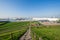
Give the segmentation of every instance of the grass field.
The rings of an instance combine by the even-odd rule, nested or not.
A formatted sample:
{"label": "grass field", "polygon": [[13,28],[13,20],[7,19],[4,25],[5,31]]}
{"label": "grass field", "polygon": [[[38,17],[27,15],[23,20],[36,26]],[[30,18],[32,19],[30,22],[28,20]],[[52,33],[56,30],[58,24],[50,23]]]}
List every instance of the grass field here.
{"label": "grass field", "polygon": [[33,39],[34,40],[40,40],[38,39],[43,40],[60,40],[60,25],[55,26],[57,25],[54,26],[54,25],[51,26],[42,26],[36,27],[32,27],[32,31],[33,37],[32,35]]}
{"label": "grass field", "polygon": [[10,21],[1,22],[0,20],[0,26],[1,26],[9,22]]}
{"label": "grass field", "polygon": [[28,28],[29,24],[29,22],[10,22],[1,26],[0,27],[0,40],[18,40],[18,38],[24,34]]}
{"label": "grass field", "polygon": [[27,31],[29,26],[31,25],[31,31],[32,36],[32,40],[60,40],[60,25],[48,25],[50,26],[46,25],[48,26],[45,25],[45,26],[41,24],[38,22],[31,22],[31,23],[30,25],[30,22],[9,22],[5,24],[1,23],[4,25],[0,25],[0,40],[17,40]]}

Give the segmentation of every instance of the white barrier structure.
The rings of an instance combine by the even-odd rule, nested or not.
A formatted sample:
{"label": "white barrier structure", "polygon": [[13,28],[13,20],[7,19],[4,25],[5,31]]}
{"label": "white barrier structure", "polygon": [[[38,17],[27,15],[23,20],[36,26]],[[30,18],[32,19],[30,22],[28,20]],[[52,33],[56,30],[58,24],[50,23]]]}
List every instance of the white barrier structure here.
{"label": "white barrier structure", "polygon": [[58,18],[33,18],[34,21],[43,20],[55,21],[58,21],[60,19]]}

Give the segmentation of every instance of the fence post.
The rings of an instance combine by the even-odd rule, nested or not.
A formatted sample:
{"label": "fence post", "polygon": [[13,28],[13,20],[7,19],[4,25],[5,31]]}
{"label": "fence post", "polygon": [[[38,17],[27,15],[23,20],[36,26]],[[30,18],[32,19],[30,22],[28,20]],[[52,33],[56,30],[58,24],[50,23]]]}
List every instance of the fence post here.
{"label": "fence post", "polygon": [[36,34],[34,32],[34,36],[35,40],[36,40]]}
{"label": "fence post", "polygon": [[13,40],[13,33],[11,33],[11,40]]}
{"label": "fence post", "polygon": [[41,36],[40,38],[39,36],[39,40],[42,40]]}
{"label": "fence post", "polygon": [[2,40],[1,36],[0,35],[0,40]]}

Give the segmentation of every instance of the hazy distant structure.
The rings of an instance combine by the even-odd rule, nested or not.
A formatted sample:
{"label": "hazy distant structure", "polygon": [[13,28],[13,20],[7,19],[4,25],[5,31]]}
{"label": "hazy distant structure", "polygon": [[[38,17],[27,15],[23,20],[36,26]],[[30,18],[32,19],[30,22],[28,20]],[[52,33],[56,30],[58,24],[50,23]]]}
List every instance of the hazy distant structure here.
{"label": "hazy distant structure", "polygon": [[19,21],[17,22],[22,21],[40,21],[44,22],[45,20],[45,22],[54,21],[58,21],[60,19],[58,18],[37,18],[31,17],[33,18],[4,18],[0,19],[0,21],[10,21],[14,22]]}
{"label": "hazy distant structure", "polygon": [[58,21],[60,19],[58,18],[33,18],[34,21],[44,20],[53,21]]}

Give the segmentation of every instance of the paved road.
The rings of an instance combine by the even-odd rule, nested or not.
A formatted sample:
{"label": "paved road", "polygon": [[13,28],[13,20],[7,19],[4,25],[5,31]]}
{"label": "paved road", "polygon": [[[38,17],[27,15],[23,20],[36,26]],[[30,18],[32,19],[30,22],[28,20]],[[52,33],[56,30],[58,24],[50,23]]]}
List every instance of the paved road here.
{"label": "paved road", "polygon": [[19,40],[32,40],[31,38],[31,34],[30,31],[31,33],[30,29],[30,27],[27,31]]}

